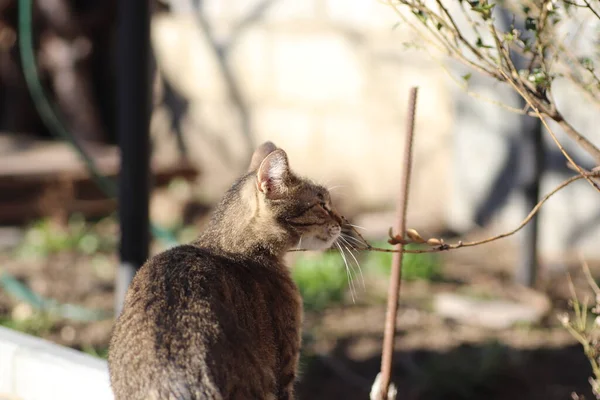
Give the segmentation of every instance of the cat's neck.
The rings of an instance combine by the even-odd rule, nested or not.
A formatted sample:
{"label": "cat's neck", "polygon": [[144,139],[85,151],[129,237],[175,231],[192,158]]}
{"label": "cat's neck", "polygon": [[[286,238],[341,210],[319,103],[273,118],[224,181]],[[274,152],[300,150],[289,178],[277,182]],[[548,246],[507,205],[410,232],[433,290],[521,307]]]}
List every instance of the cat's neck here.
{"label": "cat's neck", "polygon": [[247,176],[236,183],[216,209],[205,231],[194,244],[228,254],[241,257],[264,257],[279,261],[289,249],[289,238],[282,230],[273,224],[267,222],[251,177]]}

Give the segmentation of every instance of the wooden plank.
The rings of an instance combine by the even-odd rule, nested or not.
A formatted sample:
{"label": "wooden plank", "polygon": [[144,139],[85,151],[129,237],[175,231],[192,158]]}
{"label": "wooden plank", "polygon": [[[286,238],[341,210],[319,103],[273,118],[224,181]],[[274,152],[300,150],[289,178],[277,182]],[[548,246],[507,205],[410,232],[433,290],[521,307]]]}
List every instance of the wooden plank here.
{"label": "wooden plank", "polygon": [[[97,217],[109,214],[115,210],[117,205],[115,200],[106,198],[89,175],[86,167],[68,144],[57,142],[49,142],[11,135],[0,134],[0,224],[22,223],[36,218],[70,214],[74,212],[81,212],[87,217]],[[198,171],[191,165],[184,161],[177,164],[168,164],[154,160],[151,164],[155,188],[163,186],[177,176],[191,181],[197,177]],[[119,158],[118,149],[114,146],[96,146],[90,153],[102,174],[115,180],[119,167]]]}

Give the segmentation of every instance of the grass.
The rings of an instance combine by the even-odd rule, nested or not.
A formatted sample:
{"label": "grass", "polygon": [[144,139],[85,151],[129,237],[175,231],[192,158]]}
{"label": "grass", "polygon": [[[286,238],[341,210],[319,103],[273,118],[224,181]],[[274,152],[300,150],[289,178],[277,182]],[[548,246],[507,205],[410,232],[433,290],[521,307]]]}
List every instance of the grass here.
{"label": "grass", "polygon": [[[293,277],[299,287],[304,300],[305,308],[312,311],[323,309],[330,305],[342,302],[345,293],[349,286],[347,271],[342,256],[337,252],[330,251],[321,253],[304,253],[298,256],[292,271]],[[423,254],[405,254],[403,261],[403,279],[410,280],[425,280],[429,281],[439,279],[442,274],[442,267],[440,257],[436,254],[427,253]],[[369,252],[357,255],[364,275],[372,274],[389,276],[392,257],[392,253]],[[354,270],[352,279],[361,279],[360,274]],[[347,258],[348,262],[354,264],[353,258]],[[386,246],[381,243],[375,243],[380,247]]]}
{"label": "grass", "polygon": [[[403,257],[402,276],[403,280],[425,280],[429,281],[439,279],[442,274],[442,267],[439,255],[432,253],[415,254],[405,253]],[[368,271],[372,270],[389,276],[391,269],[392,253],[373,252],[369,252],[364,263]],[[377,242],[372,245],[379,247],[390,247],[386,242]],[[405,246],[410,249],[417,248],[417,245],[409,245]]]}
{"label": "grass", "polygon": [[299,288],[303,298],[305,308],[309,310],[320,310],[331,304],[341,302],[348,286],[348,282],[344,262],[340,254],[336,252],[325,252],[318,254],[302,254],[298,256],[292,271],[292,275]]}
{"label": "grass", "polygon": [[41,312],[34,312],[32,315],[26,318],[20,319],[13,318],[9,316],[0,316],[0,325],[5,327],[11,329],[24,333],[36,336],[43,336],[48,334],[55,325],[55,320],[48,314]]}
{"label": "grass", "polygon": [[107,359],[108,357],[108,347],[99,347],[87,346],[83,346],[81,350],[85,353],[95,357],[103,359]]}
{"label": "grass", "polygon": [[110,226],[115,224],[114,219],[110,217],[101,220],[95,223],[86,222],[83,216],[75,214],[69,220],[65,227],[58,226],[49,219],[41,219],[30,225],[25,234],[23,241],[16,250],[16,256],[27,258],[42,258],[52,254],[67,251],[72,251],[88,255],[100,252],[110,252],[116,250],[117,236],[111,231]]}

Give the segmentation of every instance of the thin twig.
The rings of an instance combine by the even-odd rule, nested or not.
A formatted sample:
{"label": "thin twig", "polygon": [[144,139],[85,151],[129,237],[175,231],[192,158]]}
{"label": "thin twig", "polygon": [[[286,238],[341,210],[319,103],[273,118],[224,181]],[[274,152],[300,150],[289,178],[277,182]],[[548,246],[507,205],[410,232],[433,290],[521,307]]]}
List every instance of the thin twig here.
{"label": "thin twig", "polygon": [[[535,104],[528,94],[523,91],[508,77],[504,71],[499,70],[505,77],[507,81],[515,89],[534,111],[537,115],[555,143],[561,152],[570,163],[577,169],[578,173],[586,179],[596,190],[600,192],[600,188],[573,159],[564,148],[544,118],[544,114],[548,115],[546,112],[542,111],[537,107],[541,104]],[[598,162],[600,162],[600,150],[582,135],[577,132],[562,116],[556,109],[553,115],[549,115],[549,116],[563,128],[567,134],[577,141],[579,145],[585,149]]]}
{"label": "thin twig", "polygon": [[[573,283],[569,273],[567,276],[572,298],[571,303],[575,316],[575,321],[571,322],[568,317],[559,318],[562,324],[573,337],[582,345],[584,352],[592,368],[594,375],[593,381],[596,385],[600,376],[600,366],[598,363],[598,352],[594,337],[592,332],[588,332],[587,325],[587,297],[582,306],[578,301]],[[600,296],[600,289],[592,276],[588,266],[582,256],[581,260],[584,274],[596,296],[596,310],[598,306],[598,296]],[[592,310],[592,312],[597,315],[597,311]]]}
{"label": "thin twig", "polygon": [[594,10],[594,9],[591,5],[588,0],[583,0],[589,10],[599,19],[600,19],[600,14]]}
{"label": "thin twig", "polygon": [[[475,70],[493,77],[499,79],[498,75],[495,71],[487,69],[485,66],[478,64],[465,56],[456,48],[447,41],[442,35],[438,35],[432,28],[425,24],[423,24],[428,32],[442,44],[446,50],[447,54],[452,56],[465,65],[475,69]],[[393,3],[389,0],[382,0],[384,4],[389,6],[403,22],[407,23],[414,31],[420,34],[420,40],[425,40],[430,43],[431,41],[427,39],[427,35],[425,34],[408,21],[403,14],[396,6],[407,5],[406,3]],[[481,61],[489,63],[484,57]]]}
{"label": "thin twig", "polygon": [[[600,170],[588,172],[583,172],[583,175],[576,175],[564,181],[543,197],[530,212],[528,215],[517,227],[510,231],[480,240],[469,242],[460,241],[453,244],[443,243],[433,247],[418,249],[411,249],[403,248],[400,252],[414,254],[433,253],[452,250],[467,247],[472,247],[488,243],[514,235],[522,229],[539,211],[545,202],[565,187],[578,180],[585,178],[600,177]],[[370,251],[392,253],[398,253],[399,251],[395,249],[383,248],[371,246],[368,242],[357,230],[350,226],[354,233],[365,243],[365,248],[355,247],[355,250],[362,251]],[[290,252],[299,251],[308,251],[308,249],[294,249]]]}
{"label": "thin twig", "polygon": [[588,282],[588,283],[594,292],[596,296],[596,298],[600,298],[600,288],[596,282],[595,281],[592,275],[589,267],[586,261],[581,257],[582,268]]}
{"label": "thin twig", "polygon": [[436,59],[430,54],[433,60],[443,69],[453,82],[457,85],[469,96],[475,99],[487,102],[494,105],[502,108],[508,111],[521,115],[535,116],[535,114],[529,114],[526,109],[513,107],[500,101],[491,98],[469,89],[469,85],[465,81],[461,81],[440,61]]}
{"label": "thin twig", "polygon": [[[541,199],[528,215],[515,229],[495,236],[480,240],[471,242],[464,242],[460,241],[455,244],[443,244],[432,248],[418,249],[403,249],[403,253],[428,253],[452,250],[464,247],[472,247],[492,242],[515,234],[523,228],[539,211],[544,203],[548,200],[555,194],[571,183],[583,178],[583,175],[576,175],[566,180]],[[387,249],[374,247],[370,247],[369,251],[392,252],[397,252],[393,249]],[[584,175],[591,176],[599,176],[600,173],[596,172],[584,173]]]}
{"label": "thin twig", "polygon": [[[382,353],[380,398],[384,400],[388,398],[388,390],[390,382],[391,374],[394,345],[394,339],[396,335],[396,325],[397,313],[401,284],[401,272],[403,253],[403,243],[398,243],[395,248],[398,252],[393,256],[389,287]],[[410,184],[410,176],[412,164],[412,149],[415,120],[415,114],[418,88],[414,87],[410,89],[409,106],[407,117],[407,127],[404,152],[404,165],[401,183],[401,191],[398,198],[397,209],[397,230],[402,236],[406,230],[406,218]]]}
{"label": "thin twig", "polygon": [[587,8],[587,6],[586,5],[582,5],[568,0],[563,0],[564,3],[577,7],[582,8]]}
{"label": "thin twig", "polygon": [[[445,32],[445,36],[438,32],[425,21],[423,25],[440,45],[444,46],[449,55],[480,72],[485,73],[499,80],[510,84],[525,100],[540,118],[567,159],[572,162],[572,158],[568,156],[543,118],[545,116],[554,120],[564,129],[568,136],[574,140],[600,164],[600,149],[569,125],[557,110],[554,102],[550,100],[526,79],[520,76],[505,48],[501,39],[492,23],[490,23],[491,32],[494,38],[498,52],[498,61],[494,63],[490,61],[489,56],[476,49],[475,57],[478,59],[479,63],[468,59],[459,48],[455,47],[446,36],[462,42],[461,32],[454,29],[451,19],[449,22],[429,7],[420,2],[416,2],[405,0],[380,0],[385,4],[391,7],[404,22],[408,21],[398,7],[406,7],[410,9],[420,11],[434,20],[441,23]],[[540,9],[547,3],[543,2],[541,6],[537,4],[531,3],[532,7],[540,14],[540,19],[547,18],[547,10]],[[442,8],[441,13],[448,18],[450,13],[447,9]],[[592,181],[588,180],[596,190],[600,190]],[[587,0],[585,5],[594,12]],[[584,171],[576,165],[580,175]],[[544,39],[544,46],[550,45]],[[538,52],[544,49],[539,47]]]}
{"label": "thin twig", "polygon": [[[600,106],[600,95],[598,92],[598,88],[600,88],[600,78],[591,71],[583,66],[582,63],[573,52],[570,47],[563,44],[564,40],[557,43],[549,45],[554,48],[556,54],[560,54],[564,58],[563,62],[566,66],[563,72],[565,78],[569,80],[580,88],[582,93],[587,96],[591,103],[597,107]],[[584,78],[578,68],[583,68],[586,72],[591,74],[592,79],[596,82],[596,86],[590,85],[583,80]]]}

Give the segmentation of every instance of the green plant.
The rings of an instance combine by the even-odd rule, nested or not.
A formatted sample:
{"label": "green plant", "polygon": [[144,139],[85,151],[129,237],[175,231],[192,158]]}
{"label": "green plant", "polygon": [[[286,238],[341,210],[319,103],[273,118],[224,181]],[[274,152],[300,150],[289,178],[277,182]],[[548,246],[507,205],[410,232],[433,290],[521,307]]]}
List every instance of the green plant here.
{"label": "green plant", "polygon": [[[405,253],[403,257],[402,274],[403,279],[408,280],[434,280],[441,277],[441,264],[439,255],[434,253],[425,253],[419,254]],[[369,252],[364,264],[367,268],[376,270],[382,273],[389,274],[391,269],[392,253],[373,252]],[[419,245],[409,244],[405,246],[408,249],[416,249]],[[387,247],[387,244],[379,242],[373,244],[377,247]]]}
{"label": "green plant", "polygon": [[292,273],[294,279],[297,284],[302,295],[305,307],[310,310],[319,310],[324,308],[329,304],[341,301],[348,284],[348,276],[346,271],[344,262],[340,254],[336,252],[326,252],[319,254],[300,254],[296,260]]}
{"label": "green plant", "polygon": [[[593,158],[596,164],[600,164],[600,150],[568,121],[555,100],[553,83],[557,78],[569,83],[569,87],[585,97],[585,101],[600,104],[600,75],[597,68],[599,51],[597,32],[592,29],[588,32],[582,31],[577,35],[564,35],[565,31],[577,26],[592,26],[600,20],[600,14],[597,10],[597,2],[564,0],[524,0],[511,2],[480,0],[460,1],[384,0],[403,24],[419,35],[420,48],[426,48],[429,54],[438,54],[455,59],[469,69],[460,80],[451,73],[454,80],[470,94],[478,99],[498,104],[515,113],[531,115],[539,118],[561,151],[581,174],[582,170],[571,158],[558,142],[555,133],[545,120],[552,119],[563,129],[565,133]],[[510,86],[529,105],[525,108],[513,106],[498,102],[472,90],[468,85],[473,72],[491,77]]]}
{"label": "green plant", "polygon": [[587,279],[588,283],[595,295],[595,299],[591,302],[589,297],[585,297],[581,303],[579,299],[572,281],[569,275],[569,286],[571,294],[571,299],[570,304],[572,308],[573,312],[572,316],[566,313],[558,316],[559,321],[568,332],[582,345],[585,356],[588,358],[592,370],[593,376],[588,379],[596,399],[600,399],[600,341],[598,340],[600,337],[600,288],[591,274],[590,270],[586,262],[583,262],[583,271]]}
{"label": "green plant", "polygon": [[96,347],[87,345],[82,347],[82,351],[97,358],[106,359],[108,358],[108,347]]}
{"label": "green plant", "polygon": [[42,336],[48,334],[53,327],[54,327],[55,321],[50,315],[42,312],[35,312],[30,316],[23,319],[17,319],[5,316],[0,316],[0,325],[13,330],[36,336]]}
{"label": "green plant", "polygon": [[66,251],[73,251],[85,254],[91,254],[100,251],[110,251],[116,246],[116,237],[105,233],[99,232],[98,226],[106,221],[101,221],[97,223],[87,223],[82,216],[76,214],[71,217],[66,227],[58,227],[48,219],[42,219],[32,224],[27,230],[23,241],[17,250],[17,255],[24,257],[44,257],[50,254]]}

